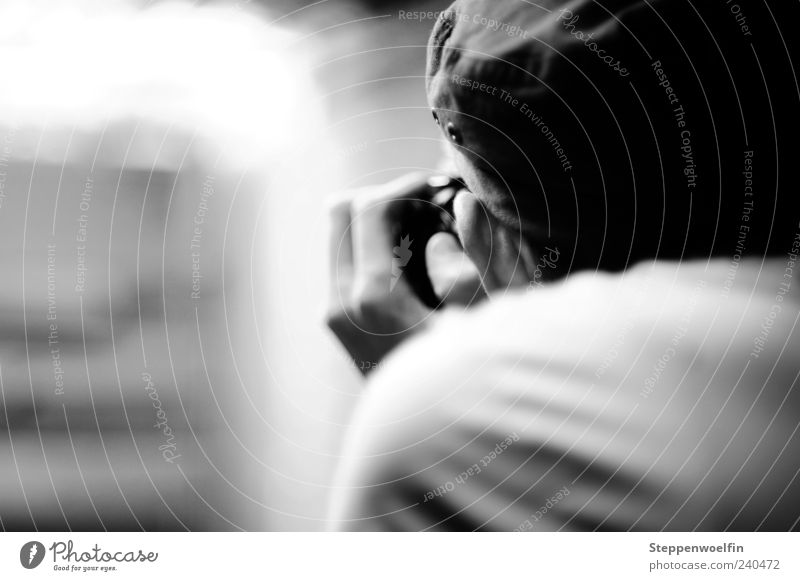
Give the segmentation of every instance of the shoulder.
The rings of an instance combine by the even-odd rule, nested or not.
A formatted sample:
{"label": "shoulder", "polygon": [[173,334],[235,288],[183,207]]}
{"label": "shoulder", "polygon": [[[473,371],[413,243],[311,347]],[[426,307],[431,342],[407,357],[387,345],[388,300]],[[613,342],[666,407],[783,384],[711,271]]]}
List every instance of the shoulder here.
{"label": "shoulder", "polygon": [[[591,526],[634,527],[693,526],[704,514],[676,508],[699,482],[708,482],[697,494],[711,514],[706,524],[729,517],[730,505],[717,502],[720,483],[728,482],[743,460],[736,454],[717,464],[744,417],[766,423],[777,405],[791,413],[773,421],[772,444],[779,451],[794,428],[800,394],[786,395],[797,368],[789,354],[799,352],[800,334],[793,331],[798,315],[797,302],[787,299],[780,318],[769,322],[763,354],[753,359],[749,354],[774,301],[775,285],[783,267],[779,263],[743,265],[729,294],[723,294],[728,264],[645,264],[618,275],[581,274],[551,288],[506,296],[466,314],[446,316],[428,333],[402,347],[373,378],[354,421],[340,482],[351,492],[339,513],[357,519],[355,526],[395,527],[399,513],[413,519],[412,529],[439,526],[425,495],[433,494],[448,506],[466,507],[460,516],[473,518],[459,527],[512,530],[566,482],[574,482],[568,499],[558,505],[562,514],[541,525],[569,528],[586,505],[607,502],[598,496],[593,478],[616,483],[603,493],[628,500]],[[439,490],[466,469],[471,485]],[[659,483],[673,481],[670,494],[658,494]],[[498,485],[494,497],[481,495]],[[690,462],[682,452],[695,449]]]}
{"label": "shoulder", "polygon": [[[533,388],[544,395],[575,391],[575,396],[592,384],[610,390],[623,382],[647,384],[660,359],[670,359],[668,376],[657,373],[659,381],[680,382],[683,372],[697,373],[699,365],[728,364],[716,373],[724,375],[734,358],[748,358],[765,317],[769,317],[782,271],[782,261],[740,264],[733,287],[727,289],[730,267],[728,261],[701,262],[649,262],[617,274],[589,273],[575,275],[561,283],[526,292],[512,293],[465,313],[447,314],[427,333],[399,348],[371,381],[366,405],[389,417],[425,414],[424,410],[448,410],[447,416],[462,414],[490,399],[513,398]],[[793,331],[798,312],[797,300],[781,302],[781,317],[768,321],[777,356],[787,342],[797,343],[800,335]],[[766,365],[767,353],[753,365]]]}

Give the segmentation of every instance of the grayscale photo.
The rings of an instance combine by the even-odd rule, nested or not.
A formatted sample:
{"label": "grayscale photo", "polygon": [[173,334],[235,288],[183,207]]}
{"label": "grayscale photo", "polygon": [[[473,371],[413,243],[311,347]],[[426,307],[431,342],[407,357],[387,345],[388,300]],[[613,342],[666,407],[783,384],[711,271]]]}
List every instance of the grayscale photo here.
{"label": "grayscale photo", "polygon": [[[35,567],[144,572],[174,540],[110,535],[137,532],[326,532],[305,553],[345,532],[637,532],[638,571],[672,573],[672,562],[779,575],[789,564],[728,534],[800,531],[800,198],[797,180],[800,97],[797,0],[0,0],[0,529],[7,535],[9,580]],[[564,547],[564,566],[583,560]]]}

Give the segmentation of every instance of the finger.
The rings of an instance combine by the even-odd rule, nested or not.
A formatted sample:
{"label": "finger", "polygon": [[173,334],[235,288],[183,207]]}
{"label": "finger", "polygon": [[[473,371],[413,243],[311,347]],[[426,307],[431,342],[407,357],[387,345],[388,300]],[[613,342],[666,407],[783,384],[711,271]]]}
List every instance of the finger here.
{"label": "finger", "polygon": [[340,193],[327,200],[328,208],[329,243],[328,248],[329,256],[328,260],[329,272],[329,295],[328,299],[330,308],[341,307],[343,302],[350,296],[353,277],[353,252],[351,218],[351,209],[352,199],[355,193],[351,191]]}
{"label": "finger", "polygon": [[412,172],[401,176],[389,182],[374,186],[365,187],[357,190],[358,195],[352,199],[355,203],[363,206],[384,201],[407,198],[427,189],[428,179],[434,174],[422,172]]}
{"label": "finger", "polygon": [[403,206],[419,199],[420,193],[428,190],[426,175],[412,174],[398,179],[355,199],[352,208],[352,237],[353,243],[354,293],[406,295],[414,295],[403,271],[415,252],[425,252],[419,240],[417,248],[409,232],[398,231],[396,217]]}
{"label": "finger", "polygon": [[478,269],[486,292],[490,295],[495,292],[502,292],[510,288],[528,285],[527,265],[530,261],[529,250],[519,241],[520,233],[511,231],[494,218],[472,193],[462,190],[454,199],[454,210],[456,221],[465,252]]}
{"label": "finger", "polygon": [[464,252],[455,236],[449,233],[442,232],[434,235],[427,244],[426,251],[426,262],[430,279],[435,292],[445,305],[455,305],[468,306],[486,297],[482,286],[480,274],[476,267]]}

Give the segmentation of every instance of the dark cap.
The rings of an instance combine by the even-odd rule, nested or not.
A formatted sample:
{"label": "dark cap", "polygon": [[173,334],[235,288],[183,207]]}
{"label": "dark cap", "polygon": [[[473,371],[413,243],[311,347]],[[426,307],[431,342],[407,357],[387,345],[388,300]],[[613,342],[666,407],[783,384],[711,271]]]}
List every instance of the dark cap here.
{"label": "dark cap", "polygon": [[[429,41],[426,88],[433,114],[446,136],[473,169],[471,190],[491,189],[513,197],[521,222],[533,236],[559,240],[567,247],[580,231],[601,230],[614,251],[610,262],[648,256],[689,255],[710,248],[733,191],[740,197],[743,150],[759,146],[763,156],[776,156],[768,101],[751,45],[767,45],[773,56],[781,50],[771,12],[748,4],[750,23],[767,40],[747,38],[733,14],[719,4],[654,0],[540,0],[458,0],[440,15]],[[628,246],[629,252],[620,254],[619,244]],[[785,66],[783,81],[791,71]]]}

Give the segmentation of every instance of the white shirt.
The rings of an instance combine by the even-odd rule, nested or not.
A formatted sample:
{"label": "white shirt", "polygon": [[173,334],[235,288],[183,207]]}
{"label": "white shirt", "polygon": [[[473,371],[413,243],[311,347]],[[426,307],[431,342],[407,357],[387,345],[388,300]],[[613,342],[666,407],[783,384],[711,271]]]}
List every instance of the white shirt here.
{"label": "white shirt", "polygon": [[643,263],[621,274],[584,273],[570,276],[565,282],[501,298],[464,314],[445,315],[432,331],[400,348],[370,383],[349,438],[334,495],[330,522],[336,529],[365,530],[783,530],[797,528],[800,517],[800,386],[796,383],[800,372],[800,278],[793,258]]}

